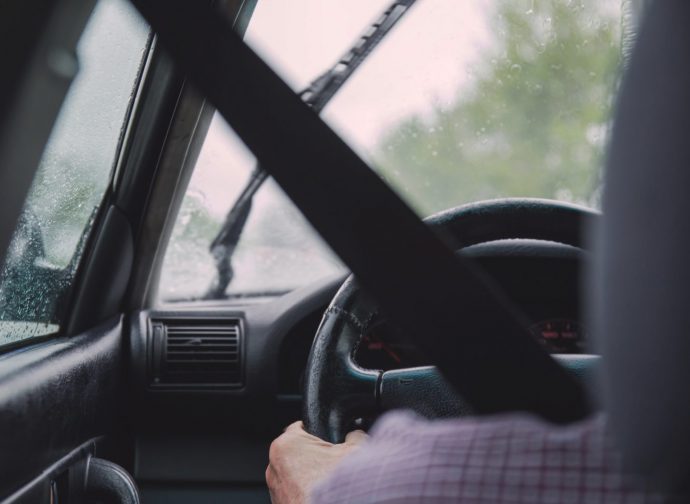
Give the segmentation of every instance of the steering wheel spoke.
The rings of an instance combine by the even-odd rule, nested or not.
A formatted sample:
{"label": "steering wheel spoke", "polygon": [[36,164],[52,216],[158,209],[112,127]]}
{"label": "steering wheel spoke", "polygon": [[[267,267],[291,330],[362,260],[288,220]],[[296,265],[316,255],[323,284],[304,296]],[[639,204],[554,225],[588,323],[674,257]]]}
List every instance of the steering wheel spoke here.
{"label": "steering wheel spoke", "polygon": [[430,418],[454,417],[471,414],[472,410],[469,404],[463,400],[446,380],[435,366],[422,366],[424,367],[406,368],[387,371],[382,374],[378,392],[378,400],[379,408],[383,411],[395,409],[409,409],[425,417]]}
{"label": "steering wheel spoke", "polygon": [[[339,334],[339,338],[315,338],[309,359],[305,387],[304,418],[305,428],[315,435],[330,442],[342,442],[345,434],[356,418],[377,412],[377,388],[382,372],[378,370],[366,370],[357,365],[353,359],[353,349],[357,346],[373,317],[372,313],[350,310],[348,306],[340,307],[331,306],[326,312],[320,326],[319,331],[327,334]],[[310,397],[318,397],[319,401],[309,401]],[[353,282],[347,282],[343,289],[347,288]],[[358,306],[370,306],[369,302],[364,305],[357,303]]]}

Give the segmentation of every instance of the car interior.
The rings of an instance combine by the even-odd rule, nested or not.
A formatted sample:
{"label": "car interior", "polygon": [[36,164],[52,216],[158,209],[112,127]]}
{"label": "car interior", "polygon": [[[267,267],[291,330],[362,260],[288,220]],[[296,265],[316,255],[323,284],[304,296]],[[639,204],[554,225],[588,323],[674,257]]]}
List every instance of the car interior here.
{"label": "car interior", "polygon": [[[524,412],[564,425],[604,411],[626,467],[654,480],[666,493],[686,492],[690,462],[689,344],[683,333],[690,271],[686,236],[690,116],[690,5],[681,0],[584,2],[478,2],[475,7],[409,0],[352,3],[324,14],[320,2],[281,3],[274,0],[63,0],[33,4],[14,0],[0,6],[0,41],[6,48],[0,90],[0,246],[4,260],[0,281],[0,503],[268,503],[270,498],[264,478],[270,442],[290,423],[301,419],[307,431],[336,444],[353,428],[369,429],[383,412],[407,408],[428,419]],[[456,79],[440,48],[462,44],[445,33],[468,32],[464,89],[425,88],[430,74],[412,65],[432,60],[444,80]],[[528,27],[537,33],[534,52],[526,43],[499,47],[502,37],[523,36]],[[468,25],[442,24],[451,7]],[[427,112],[406,112],[428,94]],[[438,28],[438,47],[419,41]],[[493,16],[503,24],[494,41],[489,21]],[[479,167],[486,159],[505,170]],[[382,134],[367,128],[381,119]],[[585,38],[573,39],[577,25]]]}

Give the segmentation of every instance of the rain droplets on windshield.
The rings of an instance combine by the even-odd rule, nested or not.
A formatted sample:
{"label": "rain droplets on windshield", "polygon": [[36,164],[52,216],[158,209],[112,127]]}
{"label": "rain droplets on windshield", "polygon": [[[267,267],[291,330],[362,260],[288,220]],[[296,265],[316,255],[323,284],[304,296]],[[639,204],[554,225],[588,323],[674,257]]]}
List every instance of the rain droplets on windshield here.
{"label": "rain droplets on windshield", "polygon": [[[229,207],[245,184],[255,164],[255,160],[221,118],[215,116],[209,135],[222,135],[223,143],[212,149],[204,146],[177,218],[168,247],[161,275],[160,293],[163,299],[178,300],[197,298],[207,291],[217,272],[208,247],[218,231]],[[258,192],[232,261],[234,276],[227,292],[228,296],[272,296],[284,293],[324,277],[344,271],[342,265],[280,189],[274,181],[268,180]]]}

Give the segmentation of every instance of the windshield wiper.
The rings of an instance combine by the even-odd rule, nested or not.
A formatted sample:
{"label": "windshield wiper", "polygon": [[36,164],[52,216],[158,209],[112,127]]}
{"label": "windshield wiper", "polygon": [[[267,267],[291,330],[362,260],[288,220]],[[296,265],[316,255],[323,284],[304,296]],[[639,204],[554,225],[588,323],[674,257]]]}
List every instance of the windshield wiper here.
{"label": "windshield wiper", "polygon": [[[386,10],[364,33],[344,56],[339,59],[336,64],[310,83],[308,87],[298,94],[318,115],[348,79],[416,0],[396,0]],[[252,207],[253,198],[269,175],[258,164],[254,169],[249,180],[226,216],[224,222],[209,248],[218,272],[202,299],[221,299],[235,275],[232,266],[232,259]]]}

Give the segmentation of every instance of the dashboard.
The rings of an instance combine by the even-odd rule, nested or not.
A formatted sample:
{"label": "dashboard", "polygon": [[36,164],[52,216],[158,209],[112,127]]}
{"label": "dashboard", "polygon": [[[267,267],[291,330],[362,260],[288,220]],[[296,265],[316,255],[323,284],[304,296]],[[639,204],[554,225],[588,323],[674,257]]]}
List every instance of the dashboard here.
{"label": "dashboard", "polygon": [[[581,278],[581,265],[586,258],[585,253],[578,249],[560,244],[530,240],[504,240],[467,248],[464,253],[472,257],[484,272],[516,303],[527,319],[529,333],[550,353],[571,355],[588,354],[587,332],[582,320],[579,295]],[[374,324],[369,332],[365,334],[355,354],[355,361],[364,368],[389,370],[433,364],[416,348],[410,344],[385,321],[381,320]]]}
{"label": "dashboard", "polygon": [[[244,300],[170,305],[157,310],[140,312],[133,322],[131,345],[135,383],[140,385],[145,403],[163,405],[180,397],[202,397],[211,393],[256,403],[293,398],[298,400],[302,389],[303,376],[312,342],[322,315],[345,277],[326,280],[267,302]],[[531,240],[502,240],[468,247],[462,251],[490,281],[494,282],[519,308],[533,337],[551,353],[575,355],[587,353],[587,332],[582,320],[579,295],[581,268],[587,256],[581,249],[557,243]],[[388,370],[432,364],[426,356],[403,338],[382,318],[366,333],[352,358],[363,368]],[[216,357],[212,352],[218,348],[225,348],[234,362],[231,374],[199,374],[207,371]],[[233,339],[220,341],[208,339],[223,336],[222,325],[227,323]],[[173,364],[182,370],[176,375],[169,371]],[[186,367],[179,359],[191,359]],[[221,382],[222,377],[231,377],[231,381]],[[170,334],[165,343],[166,326]],[[490,320],[491,312],[482,315]]]}
{"label": "dashboard", "polygon": [[[433,364],[413,345],[406,342],[385,323],[380,323],[371,329],[363,338],[355,353],[355,361],[364,368],[388,370],[430,365]],[[533,323],[529,328],[530,334],[551,354],[586,354],[586,335],[584,327],[579,321],[569,318],[550,318]]]}
{"label": "dashboard", "polygon": [[[287,425],[301,417],[303,379],[312,342],[324,312],[346,277],[342,275],[323,280],[275,299],[262,302],[249,299],[172,304],[133,313],[129,320],[130,400],[136,403],[137,418],[132,419],[142,433],[138,440],[139,476],[149,480],[222,477],[232,474],[242,481],[253,478],[262,480],[268,443]],[[462,252],[518,306],[533,336],[551,352],[574,358],[576,367],[586,368],[595,357],[586,355],[588,348],[587,333],[582,321],[579,293],[581,269],[588,256],[582,250],[561,244],[523,240],[505,240],[468,247]],[[353,358],[362,367],[387,370],[432,364],[419,350],[402,339],[383,317],[364,336]],[[190,439],[178,453],[172,454],[160,429],[180,439]],[[251,444],[251,448],[235,452],[227,443]],[[249,452],[254,453],[251,465],[246,459]],[[490,320],[492,313],[488,310],[483,316]]]}

